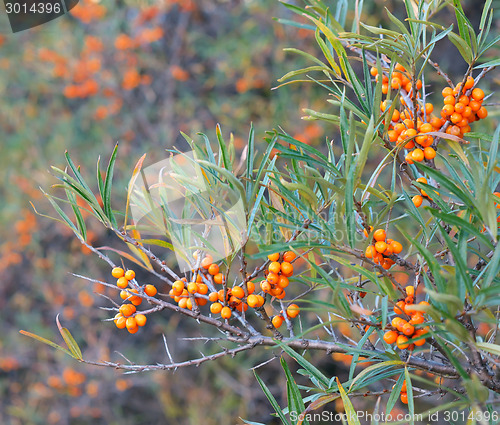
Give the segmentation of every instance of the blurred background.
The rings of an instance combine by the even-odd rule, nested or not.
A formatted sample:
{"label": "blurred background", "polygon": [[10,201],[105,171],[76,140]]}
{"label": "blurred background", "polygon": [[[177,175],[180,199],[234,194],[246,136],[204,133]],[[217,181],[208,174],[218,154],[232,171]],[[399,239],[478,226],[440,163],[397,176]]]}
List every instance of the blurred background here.
{"label": "blurred background", "polygon": [[[203,131],[214,141],[216,123],[220,123],[224,137],[234,134],[236,149],[243,150],[252,121],[260,144],[267,130],[280,127],[300,140],[318,146],[335,137],[335,129],[321,123],[300,120],[302,107],[327,111],[326,92],[311,84],[291,85],[275,90],[277,79],[291,70],[310,65],[303,58],[283,52],[283,47],[295,47],[317,55],[313,33],[280,24],[273,17],[298,20],[276,0],[165,0],[156,2],[81,0],[69,15],[37,28],[15,34],[0,33],[0,148],[0,313],[2,321],[0,336],[0,424],[131,424],[170,423],[241,424],[239,417],[271,424],[270,408],[249,369],[280,352],[263,349],[172,373],[164,372],[127,375],[119,371],[81,365],[49,347],[37,343],[19,334],[21,328],[61,343],[54,320],[57,314],[78,340],[87,359],[122,361],[117,352],[138,363],[166,362],[161,334],[165,334],[176,362],[198,356],[203,346],[178,339],[204,334],[200,326],[168,313],[152,316],[146,329],[135,335],[118,332],[112,322],[101,322],[110,315],[97,307],[109,304],[96,294],[107,290],[74,278],[70,273],[79,273],[109,281],[109,268],[82,246],[65,226],[35,214],[30,202],[43,214],[54,214],[39,188],[49,191],[56,180],[50,173],[51,164],[64,169],[66,149],[92,183],[98,156],[104,164],[119,141],[113,197],[115,209],[123,211],[127,184],[136,161],[146,152],[150,163],[166,157],[165,148],[185,146],[180,130],[193,137]],[[385,21],[384,6],[402,18],[401,1],[364,1],[364,22],[377,26]],[[275,395],[287,398],[277,359],[258,370]],[[453,78],[465,70],[465,65],[456,65],[456,50],[445,43],[437,56]],[[90,219],[88,241],[95,246],[115,245],[114,238]],[[332,375],[340,374],[351,361],[343,356],[328,358],[318,352],[317,361]],[[482,1],[462,2],[474,23],[479,18]],[[499,82],[493,78],[488,81],[488,93]],[[348,22],[356,2],[349,2]],[[451,19],[449,13],[443,15],[444,21]]]}

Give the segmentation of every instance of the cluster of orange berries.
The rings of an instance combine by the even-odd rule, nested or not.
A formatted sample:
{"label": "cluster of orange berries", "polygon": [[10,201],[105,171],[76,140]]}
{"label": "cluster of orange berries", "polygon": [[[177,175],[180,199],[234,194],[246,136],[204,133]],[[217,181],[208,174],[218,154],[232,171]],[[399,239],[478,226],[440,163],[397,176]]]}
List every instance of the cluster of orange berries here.
{"label": "cluster of orange berries", "polygon": [[245,295],[245,291],[242,286],[236,285],[231,288],[226,288],[225,303],[224,300],[224,289],[215,292],[209,293],[209,299],[212,303],[210,307],[211,314],[220,314],[223,319],[229,319],[232,315],[232,311],[236,310],[240,312],[247,311],[248,307],[257,308],[262,307],[265,301],[264,297],[255,293],[255,286],[253,282],[249,281],[246,284],[248,295]]}
{"label": "cluster of orange berries", "polygon": [[[423,190],[419,188],[420,194],[421,195],[415,195],[412,199],[413,204],[418,208],[422,205],[424,197],[425,198],[429,198],[428,194]],[[417,182],[425,184],[428,184],[428,180],[424,177],[420,177],[416,179],[416,183]]]}
{"label": "cluster of orange berries", "polygon": [[[133,294],[139,294],[139,290],[135,288],[128,288],[129,282],[135,279],[135,272],[131,270],[124,271],[122,267],[115,267],[112,271],[112,276],[117,278],[117,286],[121,289],[120,296],[123,302],[114,318],[114,322],[118,329],[122,329],[126,328],[130,334],[134,334],[137,332],[139,327],[145,326],[147,319],[145,315],[137,312],[136,306],[139,306],[142,302],[142,297]],[[145,294],[151,297],[155,296],[157,292],[156,286],[148,284],[142,289]]]}
{"label": "cluster of orange berries", "polygon": [[[469,76],[463,86],[461,96],[459,97],[460,84],[454,88],[446,87],[442,92],[444,99],[444,106],[441,111],[441,118],[433,115],[434,107],[431,102],[421,106],[422,101],[417,101],[416,118],[412,109],[407,107],[405,94],[409,95],[410,99],[414,99],[413,89],[409,74],[402,65],[396,64],[390,85],[393,90],[401,90],[400,102],[403,107],[403,112],[397,109],[393,111],[387,135],[390,142],[399,144],[403,143],[408,152],[405,157],[405,161],[410,164],[427,160],[432,160],[436,155],[436,150],[432,145],[435,139],[427,133],[440,131],[448,120],[450,124],[446,130],[447,134],[458,136],[462,136],[471,130],[469,123],[487,116],[487,110],[481,105],[485,94],[480,88],[474,88],[469,97],[465,94],[474,87],[474,79]],[[389,80],[387,76],[383,75],[382,93],[387,94],[389,86]],[[422,83],[419,79],[416,84],[416,99],[420,97],[419,91],[422,87]],[[385,99],[380,106],[382,113],[390,106]],[[370,73],[378,79],[378,68],[372,67]]]}
{"label": "cluster of orange berries", "polygon": [[[386,270],[392,267],[392,265],[396,262],[390,258],[391,255],[398,254],[402,251],[402,244],[397,241],[391,239],[387,239],[386,231],[383,229],[377,229],[373,234],[373,239],[374,243],[366,248],[365,253],[366,258],[372,259],[376,264],[380,264]],[[364,228],[364,235],[368,238],[369,232]],[[370,225],[370,233],[374,228]]]}
{"label": "cluster of orange berries", "polygon": [[[407,380],[404,380],[400,392],[400,399],[403,404],[408,404],[407,386],[406,381]],[[394,389],[394,386],[393,387]]]}
{"label": "cluster of orange berries", "polygon": [[292,251],[288,251],[283,254],[282,260],[280,253],[274,253],[269,255],[268,258],[270,262],[266,274],[266,279],[261,281],[260,286],[262,291],[281,300],[285,297],[286,293],[285,289],[289,284],[289,280],[288,278],[292,276],[294,271],[292,263],[295,260],[296,256]]}
{"label": "cluster of orange berries", "polygon": [[[485,94],[483,90],[479,88],[474,88],[474,78],[469,76],[462,88],[460,95],[457,100],[460,89],[461,83],[457,85],[454,89],[447,87],[442,90],[442,94],[444,99],[444,105],[441,111],[441,117],[452,124],[446,129],[446,133],[456,136],[462,136],[471,130],[469,124],[477,120],[486,118],[488,114],[486,108],[482,105]],[[465,94],[472,89],[470,95]]]}
{"label": "cluster of orange berries", "polygon": [[[383,339],[388,344],[396,343],[396,346],[400,349],[408,349],[412,350],[416,346],[421,346],[425,344],[425,336],[428,332],[428,327],[416,329],[415,326],[421,325],[425,320],[423,313],[414,308],[414,301],[415,289],[412,285],[405,288],[406,294],[406,298],[397,302],[394,307],[394,312],[398,315],[392,319],[391,324],[394,330],[390,330],[385,333]],[[418,305],[423,306],[430,305],[425,301],[421,301]],[[412,344],[408,344],[409,338],[415,339]],[[410,320],[407,320],[400,315],[403,315]]]}

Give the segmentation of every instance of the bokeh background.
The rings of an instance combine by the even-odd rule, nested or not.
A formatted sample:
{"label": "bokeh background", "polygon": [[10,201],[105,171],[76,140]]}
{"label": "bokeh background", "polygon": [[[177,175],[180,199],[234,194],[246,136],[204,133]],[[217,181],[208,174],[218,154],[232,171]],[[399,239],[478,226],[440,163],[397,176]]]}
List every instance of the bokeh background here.
{"label": "bokeh background", "polygon": [[[180,130],[194,137],[200,131],[215,139],[215,124],[220,123],[225,138],[233,133],[237,150],[244,148],[251,122],[255,127],[259,144],[267,131],[279,126],[302,141],[319,146],[336,135],[334,127],[300,119],[304,107],[327,111],[326,94],[313,84],[291,85],[275,90],[277,79],[290,70],[309,65],[303,58],[284,53],[283,47],[294,47],[316,54],[313,33],[280,24],[272,18],[297,19],[276,0],[165,0],[156,2],[81,0],[68,16],[26,32],[0,35],[0,228],[0,424],[139,424],[162,423],[191,424],[242,424],[240,417],[271,424],[270,409],[250,369],[280,352],[262,349],[234,358],[224,358],[195,369],[127,375],[119,371],[82,365],[19,334],[20,328],[61,342],[54,320],[57,314],[78,340],[88,360],[120,360],[118,352],[138,363],[166,362],[161,334],[165,334],[175,360],[182,361],[197,355],[202,346],[179,338],[204,334],[201,327],[168,313],[152,316],[146,331],[125,336],[110,322],[101,322],[110,315],[99,307],[108,304],[98,293],[107,293],[105,289],[74,278],[70,273],[81,273],[104,280],[109,278],[109,268],[83,247],[63,225],[35,214],[30,201],[40,213],[52,215],[52,210],[39,188],[49,191],[56,180],[50,173],[50,165],[64,167],[65,149],[93,182],[97,157],[106,162],[116,142],[120,142],[113,196],[115,209],[123,210],[127,183],[136,162],[145,152],[150,163],[166,157],[165,148],[185,146]],[[384,6],[402,17],[401,1],[364,1],[364,21],[377,26],[385,21]],[[258,370],[277,397],[286,397],[277,359]],[[455,77],[465,69],[453,47],[445,44],[437,53],[442,67]],[[88,241],[96,246],[113,246],[116,242],[104,229],[89,219]],[[317,356],[318,362],[333,375],[338,374],[349,364],[349,358]],[[482,1],[462,2],[473,23],[479,19]],[[485,84],[491,92],[499,82],[493,75]],[[349,3],[348,19],[353,13],[355,1]],[[450,13],[441,15],[444,22],[452,22]],[[490,108],[490,116],[499,116]]]}

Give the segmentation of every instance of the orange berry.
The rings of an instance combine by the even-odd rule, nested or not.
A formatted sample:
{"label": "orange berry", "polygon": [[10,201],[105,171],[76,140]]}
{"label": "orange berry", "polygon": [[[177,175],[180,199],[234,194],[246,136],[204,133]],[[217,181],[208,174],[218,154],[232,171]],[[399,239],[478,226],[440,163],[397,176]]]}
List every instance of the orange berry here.
{"label": "orange berry", "polygon": [[408,399],[407,392],[401,392],[400,398],[402,403],[404,404],[408,404]]}
{"label": "orange berry", "polygon": [[404,313],[404,309],[405,305],[406,305],[404,301],[398,301],[395,305],[393,310],[394,310],[395,313],[400,315]]}
{"label": "orange berry", "polygon": [[394,317],[391,322],[392,326],[398,329],[405,323],[405,320],[398,316],[396,317]]}
{"label": "orange berry", "polygon": [[448,96],[453,95],[453,89],[450,87],[445,87],[442,91],[442,96],[444,97]]}
{"label": "orange berry", "polygon": [[279,277],[277,274],[270,272],[267,276],[267,281],[272,285],[276,285],[279,281]]}
{"label": "orange berry", "polygon": [[277,329],[282,325],[284,320],[282,316],[278,315],[273,317],[272,322],[273,326]]}
{"label": "orange berry", "polygon": [[386,249],[383,253],[384,256],[389,256],[393,254],[393,249],[389,242],[390,241],[387,241],[387,245]]}
{"label": "orange berry", "polygon": [[375,244],[375,250],[380,253],[383,253],[387,248],[387,243],[383,241],[377,241]]}
{"label": "orange berry", "polygon": [[[148,296],[153,297],[157,294],[157,290],[155,286],[154,285],[148,284],[147,286],[146,284],[144,291]],[[184,289],[184,286],[182,286],[182,289]]]}
{"label": "orange berry", "polygon": [[375,247],[372,245],[371,245],[366,248],[365,255],[368,258],[373,258],[373,256],[375,252]]}
{"label": "orange berry", "polygon": [[415,325],[423,323],[426,320],[421,312],[413,312],[413,313],[409,322],[411,325]]}
{"label": "orange berry", "polygon": [[226,306],[227,307],[223,307],[221,311],[221,317],[225,319],[229,319],[231,317],[232,313],[230,308]]}
{"label": "orange berry", "polygon": [[472,100],[469,104],[469,106],[473,112],[477,112],[481,107],[481,103],[475,100]]}
{"label": "orange berry", "polygon": [[137,296],[134,296],[130,298],[130,301],[133,305],[138,306],[142,303],[142,298]]}
{"label": "orange berry", "polygon": [[388,89],[389,87],[387,83],[383,83],[382,86],[382,92],[383,94],[387,94],[389,90]]}
{"label": "orange berry", "polygon": [[210,275],[214,276],[218,274],[219,272],[219,266],[217,264],[213,263],[208,267],[208,271]]}
{"label": "orange berry", "polygon": [[211,313],[216,314],[220,313],[223,307],[219,302],[213,302],[215,303],[211,304],[210,309]]}
{"label": "orange berry", "polygon": [[481,107],[476,113],[478,118],[483,119],[487,117],[488,113],[485,107]]}
{"label": "orange berry", "polygon": [[238,286],[234,286],[231,291],[231,294],[238,298],[243,298],[245,295],[244,289],[242,287]]}
{"label": "orange berry", "polygon": [[391,244],[394,254],[399,254],[402,250],[403,249],[402,244],[397,241],[392,241]]}
{"label": "orange berry", "polygon": [[197,283],[193,282],[189,282],[187,286],[187,289],[189,293],[193,294],[197,292],[198,288],[198,287]]}
{"label": "orange berry", "polygon": [[126,300],[130,295],[127,291],[123,290],[121,291],[120,292],[120,298],[124,300]]}
{"label": "orange berry", "polygon": [[271,289],[272,288],[271,285],[267,280],[262,280],[260,284],[261,290],[266,293],[268,293]]}
{"label": "orange berry", "polygon": [[425,133],[427,133],[433,131],[433,126],[429,123],[425,123],[421,125],[420,132]]}
{"label": "orange berry", "polygon": [[436,157],[436,151],[431,147],[425,147],[424,151],[424,155],[425,159],[430,160]]}
{"label": "orange berry", "polygon": [[409,164],[413,164],[412,155],[410,151],[405,157],[405,161]]}
{"label": "orange berry", "polygon": [[124,277],[128,280],[133,280],[135,277],[135,272],[132,270],[127,270],[125,273]]}
{"label": "orange berry", "polygon": [[120,267],[116,267],[114,268],[113,268],[111,273],[113,277],[118,278],[116,279],[123,277],[125,273],[124,274],[124,270]]}
{"label": "orange berry", "polygon": [[456,113],[462,114],[465,109],[466,105],[465,105],[460,102],[459,102],[455,104],[454,109]]}
{"label": "orange berry", "polygon": [[248,294],[253,294],[255,290],[255,284],[253,282],[249,281],[248,283],[247,281],[247,288]]}
{"label": "orange berry", "polygon": [[[177,293],[180,295],[180,294],[184,288],[184,282],[177,280],[172,285],[172,289]],[[147,293],[146,289],[145,292]]]}
{"label": "orange berry", "polygon": [[392,344],[397,341],[398,334],[396,331],[390,330],[385,333],[383,337],[384,341],[388,344]]}
{"label": "orange berry", "polygon": [[281,271],[284,276],[289,277],[293,275],[293,266],[291,263],[287,262],[283,262],[282,264],[281,262]]}
{"label": "orange berry", "polygon": [[288,317],[293,318],[297,317],[299,315],[300,311],[300,309],[298,305],[294,304],[290,304],[287,309],[286,312],[288,316]]}
{"label": "orange berry", "polygon": [[369,229],[371,230],[367,231],[369,230],[365,228],[364,230],[363,228],[363,232],[366,238],[367,237],[369,236],[369,232],[370,234],[373,230],[373,226],[369,226]]}
{"label": "orange berry", "polygon": [[141,314],[137,314],[137,315],[133,317],[135,317],[135,320],[138,326],[145,326],[146,322],[147,322],[147,318],[145,315]]}
{"label": "orange berry", "polygon": [[421,162],[424,158],[424,154],[422,150],[418,148],[416,149],[414,149],[411,153],[412,160],[417,162]]}
{"label": "orange berry", "polygon": [[250,307],[255,308],[259,307],[259,300],[257,296],[258,295],[249,295],[247,298],[247,302]]}
{"label": "orange berry", "polygon": [[291,251],[288,251],[284,253],[283,257],[283,261],[291,263],[296,258],[296,254],[295,253]]}
{"label": "orange berry", "polygon": [[441,123],[441,119],[437,118],[438,117],[434,117],[432,118],[431,119],[430,124],[435,128],[439,129],[440,128],[442,124]]}
{"label": "orange berry", "polygon": [[399,110],[395,109],[393,112],[393,114],[391,118],[392,121],[395,122],[399,121],[400,117],[400,113]]}
{"label": "orange berry", "polygon": [[393,78],[391,81],[391,87],[393,90],[397,90],[401,88],[401,80],[398,78]]}
{"label": "orange berry", "polygon": [[445,104],[443,108],[442,109],[443,114],[446,116],[452,115],[454,112],[454,106],[450,104]]}
{"label": "orange berry", "polygon": [[268,255],[268,259],[272,262],[274,262],[278,261],[280,257],[280,253],[275,253]]}
{"label": "orange berry", "polygon": [[408,296],[409,296],[413,297],[415,293],[415,288],[412,286],[410,285],[405,287],[405,291],[407,295]]}
{"label": "orange berry", "polygon": [[425,329],[417,329],[413,337],[414,338],[422,337],[422,338],[416,339],[414,343],[417,346],[421,346],[425,344],[425,337],[423,337],[427,332]]}
{"label": "orange berry", "polygon": [[281,269],[281,264],[278,262],[273,262],[269,264],[268,270],[273,273],[278,274],[280,273]]}
{"label": "orange berry", "polygon": [[405,349],[409,347],[409,344],[407,343],[408,339],[407,337],[403,335],[399,335],[397,338],[396,343],[397,347],[401,349]]}
{"label": "orange berry", "polygon": [[454,112],[450,117],[451,122],[455,124],[459,123],[463,118],[461,114]]}
{"label": "orange berry", "polygon": [[209,301],[214,302],[216,302],[218,299],[218,292],[211,292],[209,295]]}
{"label": "orange berry", "polygon": [[124,277],[119,277],[121,278],[117,279],[117,283],[116,283],[119,288],[123,289],[127,288],[128,284],[128,280]]}
{"label": "orange berry", "polygon": [[415,329],[410,323],[406,323],[402,328],[402,331],[404,335],[410,336],[414,334],[415,330]]}
{"label": "orange berry", "polygon": [[376,241],[385,241],[386,239],[386,233],[384,229],[378,229],[374,232],[373,237],[375,240]]}
{"label": "orange berry", "polygon": [[126,325],[127,329],[135,328],[139,325],[137,325],[135,317],[128,317],[126,321]]}
{"label": "orange berry", "polygon": [[416,179],[416,182],[427,184],[428,184],[428,182],[426,178],[424,177],[420,177]]}
{"label": "orange berry", "polygon": [[201,266],[206,269],[208,269],[211,265],[213,262],[213,257],[210,255],[206,255],[201,262]]}
{"label": "orange berry", "polygon": [[289,285],[289,280],[286,276],[280,275],[282,276],[279,276],[278,286],[284,289],[285,288]]}
{"label": "orange berry", "polygon": [[413,204],[417,207],[417,208],[421,206],[423,202],[423,200],[422,196],[418,195],[414,196],[412,199]]}
{"label": "orange berry", "polygon": [[452,95],[450,95],[445,97],[443,102],[444,102],[445,105],[455,105],[455,97]]}
{"label": "orange berry", "polygon": [[216,273],[218,274],[214,275],[213,279],[216,284],[222,284],[224,280],[224,275],[221,273]]}
{"label": "orange berry", "polygon": [[134,328],[127,328],[127,329],[130,334],[134,334],[138,332],[138,328],[137,326]]}
{"label": "orange berry", "polygon": [[461,131],[460,132],[460,127],[456,126],[451,126],[447,128],[446,133],[451,135],[458,136],[460,135]]}
{"label": "orange berry", "polygon": [[472,90],[472,97],[474,100],[479,102],[479,101],[483,100],[483,99],[485,95],[483,90],[479,88],[476,88]]}
{"label": "orange berry", "polygon": [[473,87],[474,85],[474,78],[472,76],[468,76],[464,85],[465,90],[466,89],[469,89]]}
{"label": "orange berry", "polygon": [[118,329],[122,329],[126,327],[126,320],[128,320],[119,313],[120,315],[121,316],[114,320],[116,326]]}
{"label": "orange berry", "polygon": [[376,77],[378,74],[378,69],[375,67],[371,67],[370,70],[370,74],[374,77]]}

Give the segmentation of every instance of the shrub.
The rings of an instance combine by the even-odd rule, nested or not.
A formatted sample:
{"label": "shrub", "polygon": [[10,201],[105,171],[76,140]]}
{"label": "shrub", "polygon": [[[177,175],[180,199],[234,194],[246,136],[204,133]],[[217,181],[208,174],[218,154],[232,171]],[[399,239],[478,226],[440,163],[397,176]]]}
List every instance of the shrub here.
{"label": "shrub", "polygon": [[[112,181],[118,146],[113,152],[104,175],[98,168],[96,192],[67,154],[68,170],[53,169],[66,198],[46,194],[62,220],[88,249],[110,265],[110,275],[104,280],[89,276],[76,276],[117,290],[115,298],[109,300],[116,332],[147,332],[149,317],[167,311],[198,321],[207,342],[224,347],[217,352],[186,361],[144,365],[86,360],[69,331],[57,323],[68,348],[58,347],[81,362],[131,371],[169,370],[196,365],[263,346],[274,346],[297,362],[308,382],[299,386],[284,356],[281,360],[287,382],[288,407],[282,408],[260,376],[256,378],[283,423],[308,423],[308,414],[339,399],[351,425],[360,422],[353,414],[366,398],[378,398],[373,413],[390,413],[398,401],[407,406],[412,424],[416,413],[459,412],[473,420],[497,421],[495,409],[500,391],[497,309],[500,304],[499,185],[498,150],[500,127],[491,135],[472,130],[488,116],[482,80],[500,61],[482,59],[498,39],[489,36],[493,13],[486,1],[477,33],[458,2],[405,2],[408,18],[403,22],[387,10],[392,29],[365,25],[356,14],[351,31],[346,31],[345,2],[339,2],[334,11],[318,0],[309,0],[307,8],[285,5],[308,21],[290,23],[313,32],[324,59],[293,49],[289,51],[306,57],[313,65],[287,74],[281,80],[286,85],[299,75],[329,91],[329,113],[306,110],[307,120],[322,120],[339,129],[339,136],[317,148],[292,137],[283,130],[267,132],[265,151],[258,150],[252,128],[244,151],[237,153],[232,139],[226,142],[217,126],[215,149],[205,134],[196,141],[184,134],[192,152],[170,149],[168,159],[146,168],[143,155],[132,172],[125,206],[116,211],[112,206]],[[456,85],[432,57],[434,47],[448,39],[469,67]],[[98,249],[87,242],[83,211],[88,212],[119,239],[127,251]],[[307,358],[317,349],[349,363],[348,377],[329,376]],[[458,30],[433,22],[435,15],[446,7],[454,10]],[[441,85],[425,83],[441,76]],[[74,218],[63,207],[71,207]]]}

